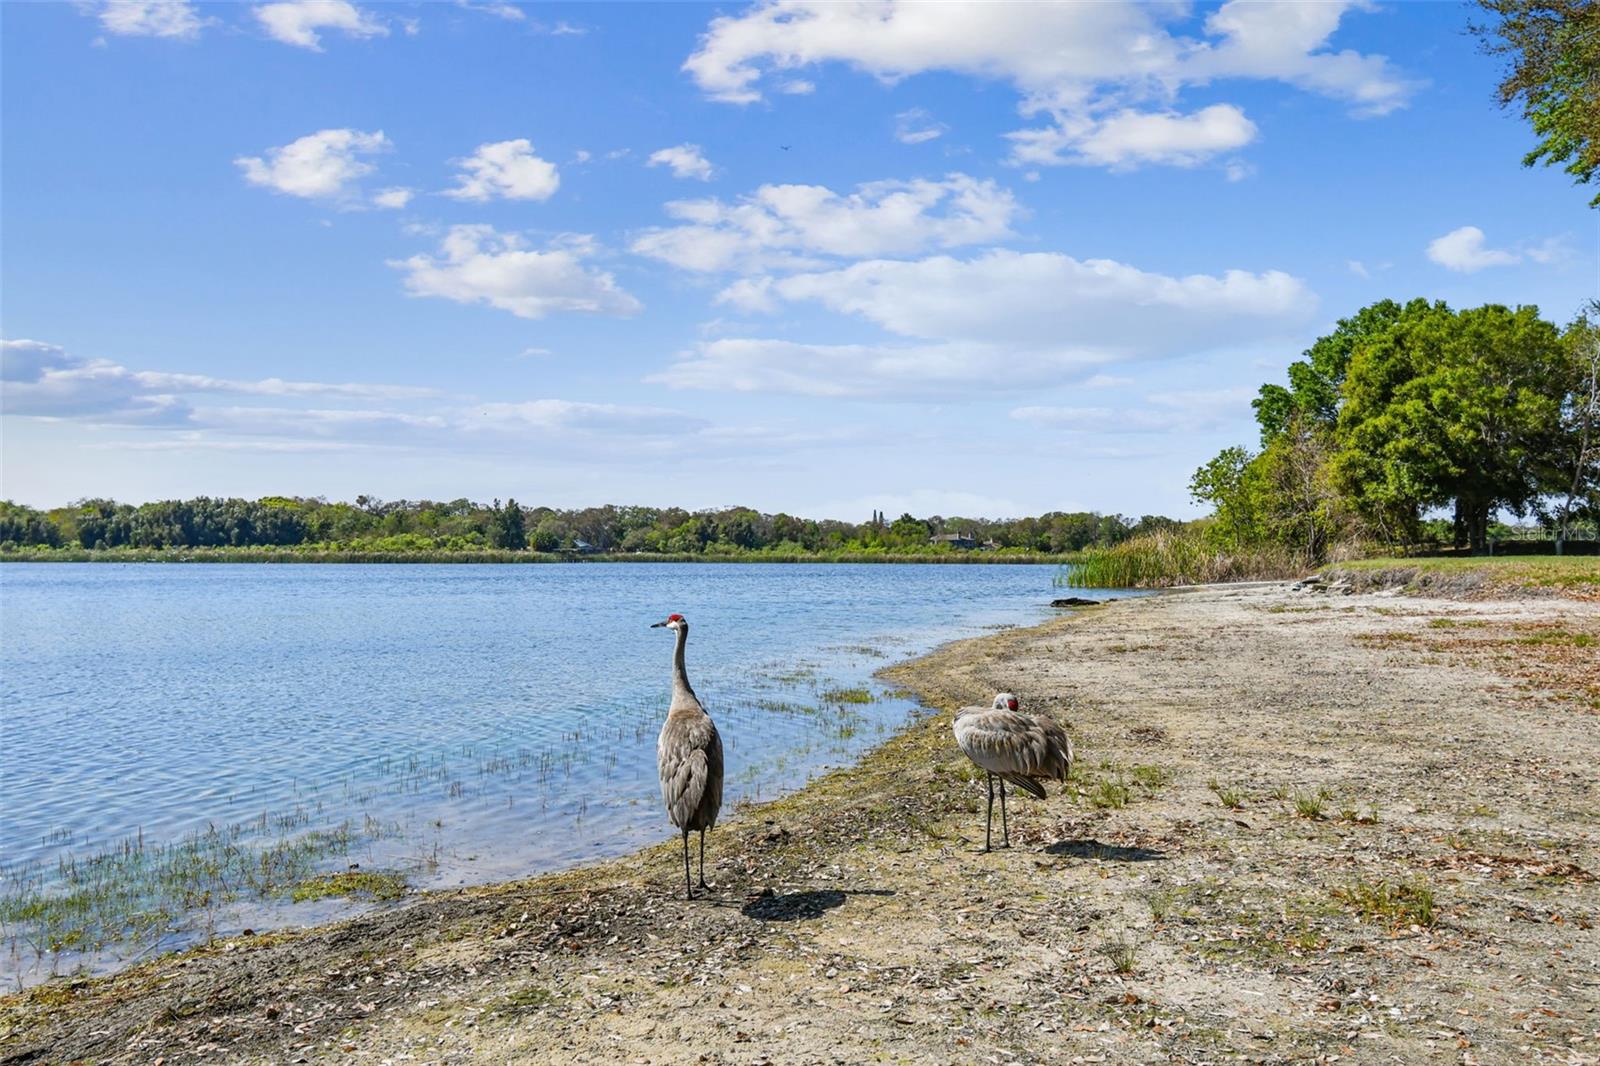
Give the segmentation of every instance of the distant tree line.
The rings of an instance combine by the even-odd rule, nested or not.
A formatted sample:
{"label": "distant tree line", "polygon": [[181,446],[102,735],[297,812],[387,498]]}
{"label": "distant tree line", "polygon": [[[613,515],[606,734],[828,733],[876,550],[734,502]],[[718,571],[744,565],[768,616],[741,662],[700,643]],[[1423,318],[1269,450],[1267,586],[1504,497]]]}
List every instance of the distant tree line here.
{"label": "distant tree line", "polygon": [[468,501],[387,501],[360,495],[353,503],[279,496],[254,499],[200,497],[132,505],[91,498],[48,510],[0,501],[0,550],[51,548],[111,549],[274,548],[374,552],[506,550],[519,551],[686,555],[863,553],[916,554],[956,550],[931,540],[947,532],[967,533],[996,551],[1054,554],[1116,544],[1132,536],[1178,526],[1174,520],[1148,515],[1137,519],[1091,512],[1053,512],[1036,517],[1002,520],[903,514],[891,521],[878,511],[865,523],[810,519],[740,507],[699,511],[615,505],[570,510],[522,506],[514,500],[485,504]]}
{"label": "distant tree line", "polygon": [[1260,431],[1260,449],[1229,448],[1196,471],[1190,486],[1194,498],[1215,508],[1205,536],[1222,549],[1286,548],[1305,561],[1320,562],[1340,543],[1418,544],[1432,538],[1478,553],[1485,551],[1497,516],[1506,513],[1537,521],[1561,537],[1600,518],[1600,303],[1593,304],[1564,328],[1542,319],[1536,307],[1487,306],[1463,310],[1418,299],[1405,304],[1381,300],[1344,319],[1287,368],[1287,384],[1264,384],[1253,404]]}

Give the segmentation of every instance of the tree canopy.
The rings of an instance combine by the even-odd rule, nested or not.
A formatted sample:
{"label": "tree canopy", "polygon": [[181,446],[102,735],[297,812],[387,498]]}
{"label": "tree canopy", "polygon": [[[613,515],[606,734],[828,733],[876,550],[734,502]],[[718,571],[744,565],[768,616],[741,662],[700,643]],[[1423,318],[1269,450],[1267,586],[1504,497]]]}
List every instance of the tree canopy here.
{"label": "tree canopy", "polygon": [[1319,560],[1338,539],[1415,540],[1426,511],[1453,507],[1455,538],[1477,550],[1485,549],[1489,525],[1498,512],[1546,514],[1554,497],[1565,498],[1563,517],[1595,512],[1600,446],[1595,445],[1600,352],[1596,328],[1585,316],[1563,330],[1540,317],[1538,308],[1491,305],[1459,311],[1420,299],[1404,304],[1383,300],[1340,322],[1287,369],[1288,384],[1264,384],[1254,405],[1261,432],[1261,452],[1230,447],[1198,470],[1190,486],[1195,499],[1215,507],[1211,538],[1229,548],[1274,543]]}
{"label": "tree canopy", "polygon": [[[1510,66],[1496,91],[1502,108],[1519,105],[1540,141],[1524,158],[1524,165],[1559,165],[1579,183],[1589,183],[1600,169],[1600,3],[1595,0],[1478,0],[1480,7],[1495,18],[1493,22],[1471,27],[1488,53],[1509,58]],[[1600,207],[1599,192],[1590,200],[1591,207]]]}
{"label": "tree canopy", "polygon": [[1495,304],[1456,313],[1442,303],[1411,302],[1395,322],[1358,349],[1351,361],[1340,416],[1340,446],[1333,459],[1335,480],[1366,514],[1393,522],[1413,522],[1423,509],[1451,504],[1473,550],[1485,549],[1490,516],[1502,508],[1521,516],[1550,485],[1541,483],[1541,458],[1553,449],[1566,382],[1560,332],[1531,306],[1511,310]]}

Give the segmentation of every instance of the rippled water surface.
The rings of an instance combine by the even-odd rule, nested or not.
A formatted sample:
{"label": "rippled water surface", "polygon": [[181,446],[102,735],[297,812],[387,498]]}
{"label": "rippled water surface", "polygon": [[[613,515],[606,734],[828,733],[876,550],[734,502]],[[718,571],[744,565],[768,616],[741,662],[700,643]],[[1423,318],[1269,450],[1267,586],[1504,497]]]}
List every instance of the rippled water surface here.
{"label": "rippled water surface", "polygon": [[[689,675],[725,739],[727,800],[771,797],[875,744],[916,710],[871,676],[876,669],[950,639],[1047,617],[1056,567],[993,565],[225,565],[15,564],[0,566],[0,696],[4,710],[0,849],[10,890],[59,891],[63,860],[225,831],[243,849],[339,828],[340,846],[316,855],[320,868],[397,867],[418,887],[498,879],[626,851],[671,832],[659,807],[653,748],[669,691],[670,633],[647,626],[675,610],[690,618]],[[242,900],[217,923],[296,921],[323,916],[327,908],[250,905]],[[191,915],[166,917],[167,946],[195,934]],[[7,969],[27,969],[26,952],[13,944]]]}

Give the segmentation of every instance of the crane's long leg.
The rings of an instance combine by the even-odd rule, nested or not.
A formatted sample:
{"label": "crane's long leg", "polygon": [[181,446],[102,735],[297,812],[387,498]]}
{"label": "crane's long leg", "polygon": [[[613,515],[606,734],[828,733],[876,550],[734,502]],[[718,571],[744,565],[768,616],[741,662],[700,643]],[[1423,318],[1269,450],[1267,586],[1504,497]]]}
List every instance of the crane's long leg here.
{"label": "crane's long leg", "polygon": [[1001,778],[999,784],[999,788],[1002,810],[1002,818],[1004,846],[1010,848],[1008,826],[1005,800],[1006,794],[1005,779]]}
{"label": "crane's long leg", "polygon": [[992,772],[986,772],[988,791],[988,801],[986,817],[985,845],[984,849],[985,853],[991,850],[991,837],[992,813],[994,798],[994,780]]}
{"label": "crane's long leg", "polygon": [[685,873],[686,898],[692,900],[693,896],[692,885],[690,874],[690,864],[688,842],[689,831],[685,829],[682,833],[683,856]]}
{"label": "crane's long leg", "polygon": [[706,889],[710,888],[704,877],[705,838],[707,832],[703,829],[700,830],[699,851],[699,886]]}

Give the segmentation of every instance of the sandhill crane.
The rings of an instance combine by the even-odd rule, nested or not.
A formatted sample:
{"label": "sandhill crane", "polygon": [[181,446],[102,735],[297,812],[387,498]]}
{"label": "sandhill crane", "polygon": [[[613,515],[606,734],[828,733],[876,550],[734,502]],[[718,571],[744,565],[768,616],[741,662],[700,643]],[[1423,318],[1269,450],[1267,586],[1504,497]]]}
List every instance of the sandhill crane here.
{"label": "sandhill crane", "polygon": [[671,822],[681,830],[687,899],[693,899],[688,842],[690,832],[700,833],[699,887],[710,888],[704,877],[705,832],[714,825],[721,806],[723,780],[723,751],[718,731],[692,689],[685,670],[685,649],[689,626],[683,616],[675,613],[651,627],[676,630],[676,642],[672,663],[673,689],[667,717],[658,739],[658,768],[661,793]]}
{"label": "sandhill crane", "polygon": [[1000,777],[1000,792],[1005,846],[1010,847],[1005,801],[1005,784],[1007,780],[1038,798],[1047,796],[1041,780],[1066,780],[1072,763],[1072,745],[1064,730],[1047,716],[1034,717],[1017,713],[1018,701],[1014,694],[998,692],[990,707],[964,706],[955,713],[953,731],[959,747],[975,765],[987,772],[988,798],[984,851],[989,852],[996,776]]}

